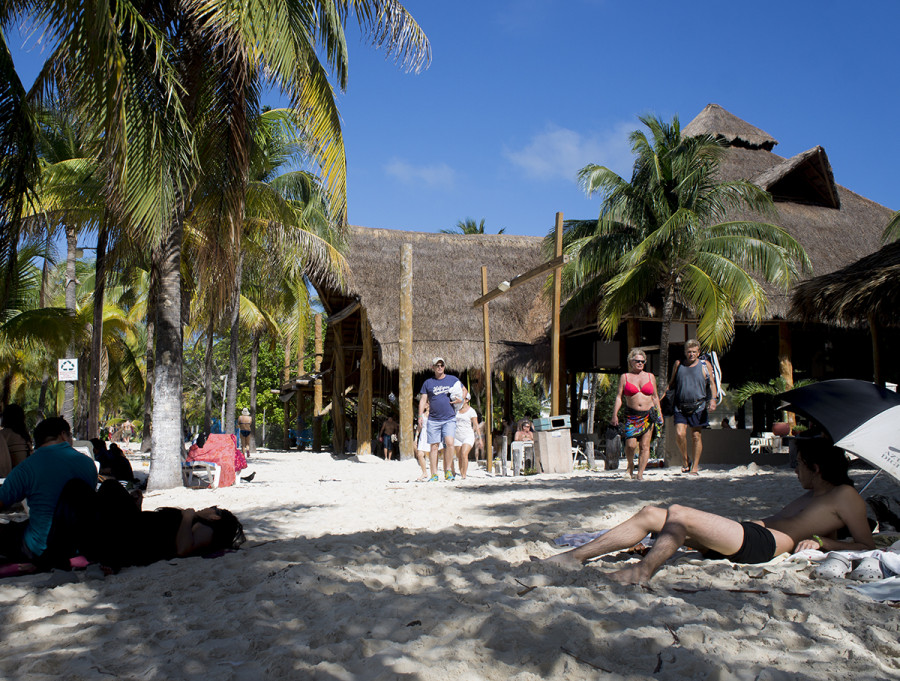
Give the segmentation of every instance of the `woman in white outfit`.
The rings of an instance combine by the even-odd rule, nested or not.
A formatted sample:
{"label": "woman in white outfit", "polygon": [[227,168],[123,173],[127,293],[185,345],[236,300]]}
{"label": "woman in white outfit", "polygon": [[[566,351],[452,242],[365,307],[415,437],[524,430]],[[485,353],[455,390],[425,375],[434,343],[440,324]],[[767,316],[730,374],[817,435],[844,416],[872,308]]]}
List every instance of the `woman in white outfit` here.
{"label": "woman in white outfit", "polygon": [[481,438],[478,422],[478,413],[471,407],[469,402],[471,395],[466,393],[463,404],[456,415],[456,428],[454,445],[456,450],[460,476],[464,480],[467,474],[468,460],[468,455],[477,439]]}

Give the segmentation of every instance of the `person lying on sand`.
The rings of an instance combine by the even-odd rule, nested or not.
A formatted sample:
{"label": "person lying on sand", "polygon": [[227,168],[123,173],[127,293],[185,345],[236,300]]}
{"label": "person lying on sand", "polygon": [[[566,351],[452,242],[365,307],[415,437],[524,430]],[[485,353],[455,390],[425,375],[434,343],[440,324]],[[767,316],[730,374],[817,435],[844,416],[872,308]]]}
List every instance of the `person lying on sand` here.
{"label": "person lying on sand", "polygon": [[[764,563],[782,553],[809,549],[834,550],[871,550],[875,547],[866,515],[866,506],[848,475],[849,463],[843,451],[834,447],[824,438],[797,440],[799,457],[796,473],[801,486],[808,491],[776,513],[759,521],[739,522],[714,514],[680,505],[663,508],[647,506],[626,521],[585,545],[549,558],[547,562],[574,567],[598,556],[634,546],[649,533],[657,533],[656,541],[640,562],[613,573],[610,578],[624,584],[645,583],[683,544],[698,549],[711,559],[726,558],[736,563]],[[845,527],[854,541],[837,540],[837,533]]]}

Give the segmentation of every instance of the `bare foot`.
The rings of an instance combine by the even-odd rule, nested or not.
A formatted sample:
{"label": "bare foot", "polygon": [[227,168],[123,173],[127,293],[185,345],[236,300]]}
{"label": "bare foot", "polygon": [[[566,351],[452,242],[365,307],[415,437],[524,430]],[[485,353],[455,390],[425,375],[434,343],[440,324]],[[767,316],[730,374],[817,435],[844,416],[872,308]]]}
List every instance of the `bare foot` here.
{"label": "bare foot", "polygon": [[572,551],[567,551],[544,559],[541,562],[553,564],[569,569],[580,569],[582,566],[582,562],[573,556]]}
{"label": "bare foot", "polygon": [[633,584],[645,584],[650,580],[650,575],[645,575],[639,563],[635,565],[630,566],[609,574],[610,579],[618,583],[626,585]]}

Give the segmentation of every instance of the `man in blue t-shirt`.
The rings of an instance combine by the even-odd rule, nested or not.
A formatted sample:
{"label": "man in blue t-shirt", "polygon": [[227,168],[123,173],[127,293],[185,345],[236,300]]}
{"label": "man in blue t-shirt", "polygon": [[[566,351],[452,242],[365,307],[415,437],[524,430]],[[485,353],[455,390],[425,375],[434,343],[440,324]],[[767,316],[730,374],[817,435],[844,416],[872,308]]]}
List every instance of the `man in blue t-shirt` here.
{"label": "man in blue t-shirt", "polygon": [[27,499],[29,515],[27,520],[0,525],[0,554],[14,561],[38,561],[48,548],[47,543],[60,495],[68,482],[76,479],[84,481],[93,491],[97,484],[97,471],[94,461],[88,456],[74,449],[70,426],[63,418],[51,417],[39,423],[34,432],[35,449],[32,455],[13,469],[0,488],[0,510]]}
{"label": "man in blue t-shirt", "polygon": [[445,363],[443,357],[434,357],[433,364],[434,377],[425,380],[420,391],[419,412],[419,427],[421,428],[425,419],[425,408],[429,407],[426,426],[427,440],[430,446],[431,481],[438,481],[437,469],[439,442],[444,441],[444,463],[445,479],[452,480],[451,464],[455,454],[454,440],[456,421],[456,409],[454,404],[463,405],[463,390],[460,381],[454,376],[445,374]]}

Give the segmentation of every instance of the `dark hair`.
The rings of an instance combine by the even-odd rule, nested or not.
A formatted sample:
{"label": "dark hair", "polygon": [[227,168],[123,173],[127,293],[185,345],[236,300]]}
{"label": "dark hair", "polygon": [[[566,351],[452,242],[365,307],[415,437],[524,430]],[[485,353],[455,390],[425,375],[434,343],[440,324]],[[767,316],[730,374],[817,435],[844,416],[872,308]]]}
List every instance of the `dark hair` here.
{"label": "dark hair", "polygon": [[40,422],[34,429],[34,447],[39,448],[48,440],[56,438],[63,434],[67,434],[71,435],[71,429],[69,424],[63,417],[50,417]]}
{"label": "dark hair", "polygon": [[107,447],[106,442],[98,438],[91,438],[90,441],[92,443],[94,456],[95,458],[99,458],[102,453],[107,453]]}
{"label": "dark hair", "polygon": [[215,510],[220,519],[212,520],[196,516],[195,521],[208,527],[212,530],[213,534],[209,548],[211,552],[219,550],[238,549],[246,540],[242,525],[233,513],[227,510],[216,507]]}
{"label": "dark hair", "polygon": [[817,437],[815,438],[798,438],[796,442],[799,457],[807,467],[817,466],[823,480],[836,486],[843,485],[854,486],[854,481],[848,476],[849,461],[844,451],[834,446],[829,438]]}
{"label": "dark hair", "polygon": [[2,417],[2,423],[3,427],[12,431],[21,436],[29,444],[33,442],[25,421],[25,414],[23,408],[19,405],[14,403],[9,405],[3,410]]}

